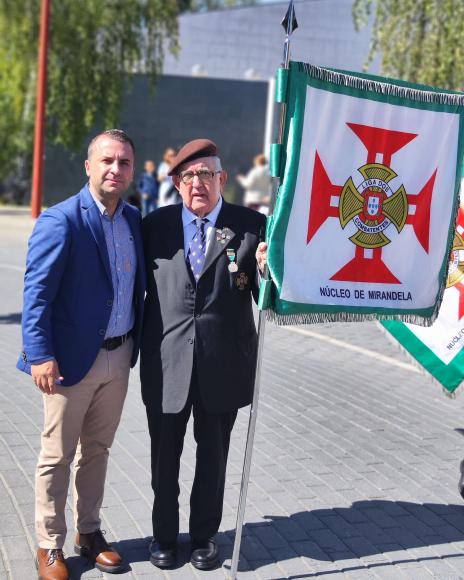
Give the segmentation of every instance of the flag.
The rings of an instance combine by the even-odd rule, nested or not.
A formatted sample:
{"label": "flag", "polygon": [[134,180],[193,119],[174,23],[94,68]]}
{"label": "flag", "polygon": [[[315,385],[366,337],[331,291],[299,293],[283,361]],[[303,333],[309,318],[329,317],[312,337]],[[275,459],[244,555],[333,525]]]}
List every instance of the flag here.
{"label": "flag", "polygon": [[277,77],[277,101],[286,105],[282,144],[271,147],[271,174],[281,179],[274,213],[269,219],[267,229],[269,280],[262,284],[259,306],[268,310],[268,317],[282,324],[388,318],[429,325],[437,313],[445,286],[448,257],[453,241],[464,139],[464,95],[372,76],[336,71],[291,61],[289,69],[279,69]]}
{"label": "flag", "polygon": [[397,321],[385,321],[381,323],[384,327],[412,357],[421,366],[442,386],[447,393],[454,393],[464,380],[464,230],[464,211],[461,207],[458,216],[457,225],[451,253],[448,277],[440,311],[433,325],[427,328]]}

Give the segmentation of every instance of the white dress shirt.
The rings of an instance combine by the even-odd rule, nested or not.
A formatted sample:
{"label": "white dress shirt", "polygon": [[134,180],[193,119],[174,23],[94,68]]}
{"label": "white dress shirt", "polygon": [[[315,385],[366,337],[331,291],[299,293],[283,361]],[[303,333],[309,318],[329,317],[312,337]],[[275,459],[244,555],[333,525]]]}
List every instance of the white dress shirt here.
{"label": "white dress shirt", "polygon": [[[184,251],[186,258],[188,254],[190,243],[197,231],[196,221],[199,217],[192,212],[183,204],[182,216],[184,239]],[[208,250],[212,236],[213,236],[218,215],[222,207],[223,201],[222,197],[220,197],[218,202],[212,211],[204,217],[208,219],[208,220],[205,224],[206,248],[205,255],[207,255]]]}

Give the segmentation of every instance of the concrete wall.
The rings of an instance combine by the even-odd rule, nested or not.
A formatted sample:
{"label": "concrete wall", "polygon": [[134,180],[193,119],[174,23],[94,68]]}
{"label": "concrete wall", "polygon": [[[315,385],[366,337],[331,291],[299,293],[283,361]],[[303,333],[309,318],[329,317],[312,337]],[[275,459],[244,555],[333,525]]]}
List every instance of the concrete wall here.
{"label": "concrete wall", "polygon": [[[286,12],[289,2],[266,3],[217,11],[181,15],[179,19],[180,53],[177,58],[167,53],[164,66],[165,74],[191,75],[194,67],[210,77],[243,79],[247,71],[253,70],[259,78],[267,79],[275,74],[275,70],[281,63],[285,33],[280,23]],[[368,53],[371,27],[367,27],[359,32],[355,30],[352,17],[352,0],[295,0],[295,12],[299,26],[291,37],[291,58],[319,65],[361,72]],[[374,63],[372,70],[378,70],[378,63]]]}
{"label": "concrete wall", "polygon": [[[206,137],[213,139],[219,147],[224,168],[230,172],[230,184],[234,185],[234,174],[248,170],[255,154],[262,152],[263,146],[268,84],[264,82],[171,76],[163,76],[157,86],[154,96],[150,95],[147,79],[141,75],[136,77],[132,92],[126,96],[120,126],[129,133],[134,140],[137,148],[136,163],[136,176],[141,172],[144,160],[149,158],[158,163],[166,146],[178,147],[193,138]],[[86,179],[83,167],[86,144],[81,155],[71,156],[58,147],[48,148],[46,154],[44,204],[50,205],[65,198],[79,190]],[[236,194],[238,199],[239,190],[233,186],[231,194]]]}

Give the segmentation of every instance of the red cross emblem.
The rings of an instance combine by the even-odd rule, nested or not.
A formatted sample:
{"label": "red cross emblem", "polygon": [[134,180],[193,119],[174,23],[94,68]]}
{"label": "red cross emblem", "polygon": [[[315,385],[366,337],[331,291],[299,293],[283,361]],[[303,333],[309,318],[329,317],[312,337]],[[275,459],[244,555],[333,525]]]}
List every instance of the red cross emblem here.
{"label": "red cross emblem", "polygon": [[[405,224],[412,227],[418,242],[427,254],[429,249],[430,207],[437,170],[435,170],[418,194],[406,193],[405,188],[394,193],[388,187],[388,181],[397,175],[391,167],[392,156],[417,137],[417,134],[403,132],[352,123],[347,123],[348,128],[360,139],[367,151],[366,164],[358,170],[365,176],[374,175],[374,169],[382,168],[392,176],[380,179],[374,188],[366,180],[364,189],[357,193],[353,190],[351,199],[358,195],[360,203],[355,217],[346,210],[347,203],[341,207],[341,202],[351,179],[343,186],[332,184],[318,152],[315,156],[307,237],[308,244],[327,219],[338,218],[343,228],[352,218],[359,232],[349,239],[355,244],[353,259],[330,277],[338,281],[397,284],[402,284],[389,269],[382,259],[382,247],[390,242],[384,230],[393,223],[399,233]],[[392,205],[394,196],[400,196],[403,201],[395,204],[395,211],[387,212],[387,205]],[[371,237],[375,231],[378,237]],[[405,213],[402,220],[400,212]]]}

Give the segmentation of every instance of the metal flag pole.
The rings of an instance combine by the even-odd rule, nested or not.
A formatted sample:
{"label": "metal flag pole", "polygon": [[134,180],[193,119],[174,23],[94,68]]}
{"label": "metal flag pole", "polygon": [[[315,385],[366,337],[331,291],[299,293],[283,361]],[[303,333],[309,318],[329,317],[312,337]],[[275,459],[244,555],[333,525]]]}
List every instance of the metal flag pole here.
{"label": "metal flag pole", "polygon": [[[242,533],[252,456],[254,438],[255,434],[261,378],[262,357],[265,329],[265,313],[262,309],[259,313],[258,326],[258,338],[257,357],[253,397],[250,410],[243,468],[235,532],[235,538],[229,579],[236,580],[237,576]],[[295,14],[293,0],[290,1],[286,14],[281,22],[286,34],[283,56],[282,67],[289,69],[290,49],[290,36],[298,26]],[[285,112],[285,103],[281,104],[278,137],[277,143],[281,144],[283,139]],[[280,181],[277,177],[274,184],[274,191],[270,206],[270,214],[273,211]],[[268,278],[269,274],[266,266],[263,277]]]}

